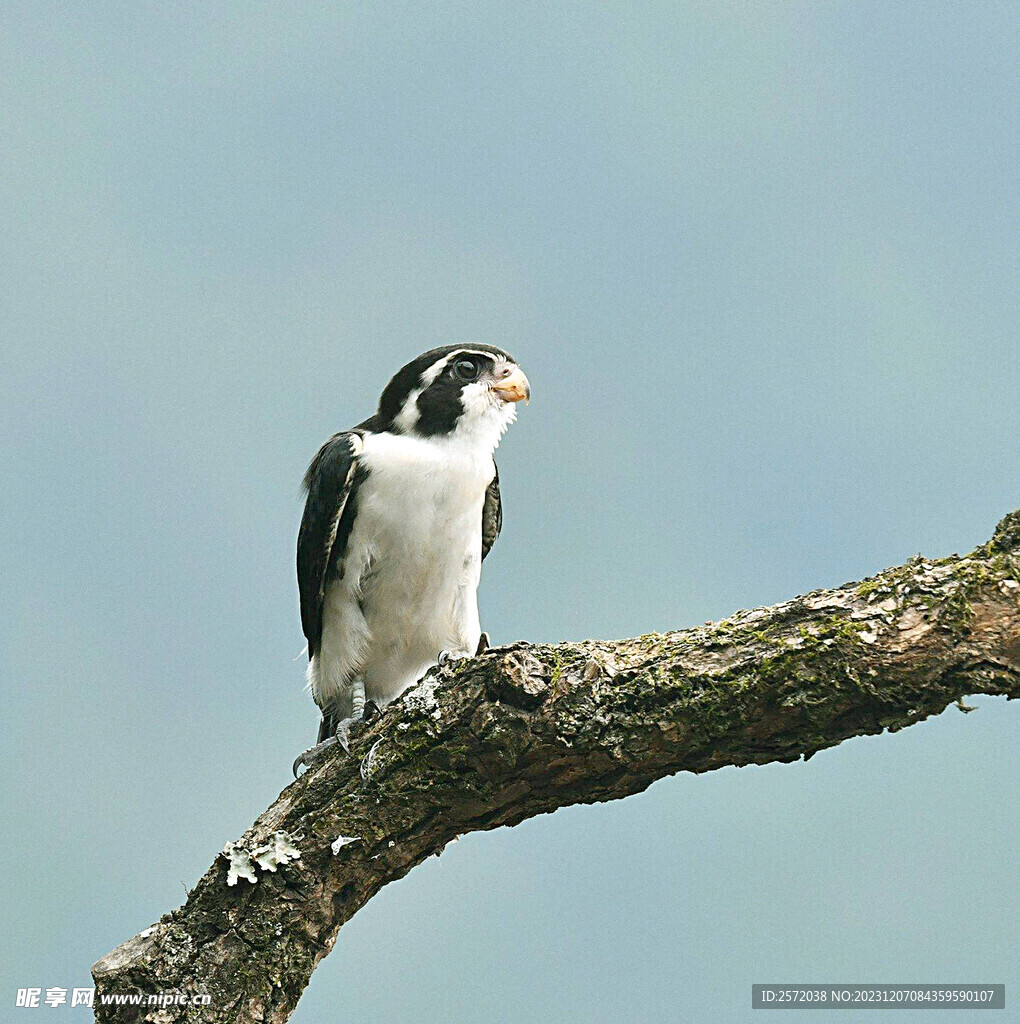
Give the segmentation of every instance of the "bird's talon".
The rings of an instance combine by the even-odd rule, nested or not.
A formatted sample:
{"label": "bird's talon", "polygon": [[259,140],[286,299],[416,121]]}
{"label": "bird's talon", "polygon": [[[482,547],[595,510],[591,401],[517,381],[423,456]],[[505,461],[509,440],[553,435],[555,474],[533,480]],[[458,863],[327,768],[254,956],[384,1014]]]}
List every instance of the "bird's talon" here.
{"label": "bird's talon", "polygon": [[458,661],[464,660],[472,657],[470,652],[463,650],[444,650],[440,652],[437,661],[440,666],[450,665]]}
{"label": "bird's talon", "polygon": [[334,741],[350,756],[349,725],[344,721],[338,726]]}
{"label": "bird's talon", "polygon": [[331,737],[300,753],[293,763],[292,771],[295,778],[299,777],[299,770],[302,766],[309,770],[323,759],[330,748],[338,743],[336,737]]}

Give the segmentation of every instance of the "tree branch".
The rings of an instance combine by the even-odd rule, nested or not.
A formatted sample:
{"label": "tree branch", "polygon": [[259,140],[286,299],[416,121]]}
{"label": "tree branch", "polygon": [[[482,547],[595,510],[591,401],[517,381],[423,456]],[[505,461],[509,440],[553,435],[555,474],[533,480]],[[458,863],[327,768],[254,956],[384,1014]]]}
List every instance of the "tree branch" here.
{"label": "tree branch", "polygon": [[[794,761],[854,736],[911,726],[973,692],[1020,697],[1020,515],[1018,511],[1001,522],[992,540],[967,556],[930,561],[919,557],[859,584],[845,585],[692,629],[612,642],[511,645],[430,674],[358,737],[351,757],[335,756],[290,785],[234,846],[235,856],[258,879],[228,886],[228,858],[220,855],[180,907],[94,965],[96,1021],[282,1022],[288,1019],[319,960],[331,950],[340,926],[382,888],[463,833],[507,825],[563,806],[622,798],[678,771],[704,772],[726,765]],[[101,1006],[104,995],[166,992],[207,993],[212,1001],[206,1007]],[[287,840],[301,852],[288,862]]]}

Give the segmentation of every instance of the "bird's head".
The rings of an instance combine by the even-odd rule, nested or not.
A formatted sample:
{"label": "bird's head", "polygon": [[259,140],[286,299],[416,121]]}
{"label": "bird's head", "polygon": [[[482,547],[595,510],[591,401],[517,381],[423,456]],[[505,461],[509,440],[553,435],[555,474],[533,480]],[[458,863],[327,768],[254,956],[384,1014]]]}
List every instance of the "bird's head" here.
{"label": "bird's head", "polygon": [[445,437],[494,449],[503,433],[516,417],[517,402],[530,399],[530,386],[527,378],[510,354],[487,344],[447,346],[425,353],[406,365],[391,379],[380,399],[378,418],[383,429],[407,435],[432,438]]}

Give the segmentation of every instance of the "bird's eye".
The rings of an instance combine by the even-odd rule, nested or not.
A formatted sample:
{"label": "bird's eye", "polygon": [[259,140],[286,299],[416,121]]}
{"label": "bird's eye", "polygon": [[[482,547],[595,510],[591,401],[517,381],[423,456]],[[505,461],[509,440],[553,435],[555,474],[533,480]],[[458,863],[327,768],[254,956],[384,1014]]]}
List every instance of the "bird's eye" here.
{"label": "bird's eye", "polygon": [[472,381],[476,379],[479,373],[479,366],[473,359],[464,358],[456,361],[454,365],[454,372],[457,377],[464,381]]}

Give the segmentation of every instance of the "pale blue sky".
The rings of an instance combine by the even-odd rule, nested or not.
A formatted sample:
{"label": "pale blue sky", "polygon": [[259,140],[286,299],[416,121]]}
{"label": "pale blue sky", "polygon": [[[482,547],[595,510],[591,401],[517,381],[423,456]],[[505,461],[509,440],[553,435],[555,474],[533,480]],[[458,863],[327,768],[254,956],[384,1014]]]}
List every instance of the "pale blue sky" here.
{"label": "pale blue sky", "polygon": [[[517,354],[535,395],[499,451],[507,522],[483,580],[482,620],[496,640],[610,637],[683,626],[870,573],[921,551],[938,556],[985,541],[1001,514],[1020,506],[1018,310],[1018,16],[1012,3],[118,3],[6,3],[0,27],[3,97],[0,125],[0,455],[3,570],[0,658],[4,697],[2,1007],[21,985],[88,985],[88,965],[168,909],[287,782],[290,762],[317,727],[304,685],[293,556],[303,468],[324,437],[367,416],[391,372],[422,350],[449,341],[488,340]],[[385,891],[349,924],[314,978],[294,1021],[749,1021],[752,981],[1005,981],[1017,999],[1018,708],[980,699],[977,715],[948,714],[898,735],[853,741],[804,763],[674,778],[622,803],[567,811],[461,842]],[[82,1011],[40,1009],[54,1021]]]}

